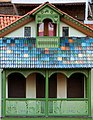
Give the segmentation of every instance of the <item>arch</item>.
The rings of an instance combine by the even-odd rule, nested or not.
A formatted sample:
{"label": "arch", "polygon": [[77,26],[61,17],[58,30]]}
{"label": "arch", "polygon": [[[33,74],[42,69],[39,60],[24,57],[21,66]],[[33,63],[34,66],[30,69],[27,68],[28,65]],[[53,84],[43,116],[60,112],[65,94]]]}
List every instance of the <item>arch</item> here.
{"label": "arch", "polygon": [[83,74],[87,79],[88,77],[88,76],[85,72],[81,71],[74,71],[70,73],[68,77],[69,78],[74,74],[79,73]]}
{"label": "arch", "polygon": [[46,16],[42,18],[42,22],[44,22],[44,20],[48,19],[52,21],[54,23],[55,23],[53,19],[53,17],[47,16]]}
{"label": "arch", "polygon": [[14,73],[18,73],[22,74],[25,78],[29,77],[27,76],[33,73],[39,73],[43,75],[45,78],[45,73],[41,71],[36,71],[32,70],[34,71],[28,70],[24,71],[26,70],[20,71],[15,70],[13,71],[6,71],[6,76],[7,78],[10,74]]}
{"label": "arch", "polygon": [[87,93],[85,92],[84,92],[84,88],[85,90],[84,85],[86,82],[84,82],[85,80],[85,75],[79,72],[74,72],[74,73],[70,75],[70,76],[67,80],[67,97],[70,98],[84,98],[84,93]]}
{"label": "arch", "polygon": [[49,77],[56,73],[60,73],[66,76],[67,77],[68,77],[66,72],[62,71],[54,71],[50,73],[48,77]]}
{"label": "arch", "polygon": [[27,96],[25,97],[30,98],[45,98],[45,76],[41,73],[43,72],[35,71],[31,71],[33,72],[29,72],[28,76],[26,78],[26,91],[27,89],[26,94]]}
{"label": "arch", "polygon": [[13,73],[12,72],[9,76],[8,74],[8,97],[11,98],[25,98],[26,96],[26,81],[25,77],[21,74],[17,72]]}
{"label": "arch", "polygon": [[45,74],[43,72],[39,71],[33,71],[29,72],[26,76],[26,78],[30,75],[34,73],[38,73],[41,74],[45,79]]}
{"label": "arch", "polygon": [[7,78],[8,76],[14,73],[19,73],[25,77],[24,73],[20,71],[9,71],[6,75]]}

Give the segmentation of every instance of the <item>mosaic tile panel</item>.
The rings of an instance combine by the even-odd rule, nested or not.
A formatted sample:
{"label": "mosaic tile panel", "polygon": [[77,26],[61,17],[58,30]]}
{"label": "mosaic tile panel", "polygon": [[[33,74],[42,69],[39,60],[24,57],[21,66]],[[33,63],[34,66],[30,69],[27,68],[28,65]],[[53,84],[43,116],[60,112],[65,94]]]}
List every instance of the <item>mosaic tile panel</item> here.
{"label": "mosaic tile panel", "polygon": [[34,38],[4,38],[0,39],[0,68],[88,68],[93,67],[93,38],[83,37],[74,37],[70,38],[60,38],[60,47],[58,48],[36,48],[36,39]]}

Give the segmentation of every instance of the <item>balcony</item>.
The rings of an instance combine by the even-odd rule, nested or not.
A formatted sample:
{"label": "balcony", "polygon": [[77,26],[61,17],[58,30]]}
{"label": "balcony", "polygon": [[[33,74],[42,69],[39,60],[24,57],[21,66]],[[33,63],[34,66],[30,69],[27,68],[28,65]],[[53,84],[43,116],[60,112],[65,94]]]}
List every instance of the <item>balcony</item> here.
{"label": "balcony", "polygon": [[6,107],[5,110],[5,116],[24,116],[22,115],[27,116],[47,116],[45,115],[52,116],[69,116],[67,115],[72,116],[88,116],[89,109],[88,108],[88,99],[86,98],[71,98],[57,99],[55,98],[51,99],[49,98],[47,102],[46,99],[46,98],[31,99],[25,98],[9,98],[5,100]]}
{"label": "balcony", "polygon": [[37,37],[37,48],[58,48],[59,46],[59,37],[49,37],[45,36],[47,37]]}

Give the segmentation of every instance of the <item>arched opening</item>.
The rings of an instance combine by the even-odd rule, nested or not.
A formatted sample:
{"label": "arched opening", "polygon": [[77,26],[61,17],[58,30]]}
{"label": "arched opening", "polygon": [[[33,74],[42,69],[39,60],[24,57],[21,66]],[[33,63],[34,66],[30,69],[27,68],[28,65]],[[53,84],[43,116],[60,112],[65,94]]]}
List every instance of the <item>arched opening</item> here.
{"label": "arched opening", "polygon": [[49,95],[48,93],[49,97],[50,98],[57,98],[57,73],[55,73],[51,75],[49,79]]}
{"label": "arched opening", "polygon": [[85,80],[84,82],[85,78],[84,74],[80,73],[75,73],[71,75],[70,78],[67,79],[67,97],[70,98],[84,98],[84,86]]}
{"label": "arched opening", "polygon": [[66,91],[67,93],[67,86],[66,88],[67,82],[67,78],[64,74],[60,73],[56,73],[52,74],[49,78],[49,98],[66,98],[67,94]]}
{"label": "arched opening", "polygon": [[36,98],[45,98],[45,80],[44,76],[39,73],[36,73]]}
{"label": "arched opening", "polygon": [[33,73],[29,75],[26,80],[26,98],[45,98],[45,79],[43,75],[39,73]]}
{"label": "arched opening", "polygon": [[53,23],[51,19],[44,19],[42,23],[38,24],[38,29],[37,27],[38,31],[38,36],[56,36],[56,29],[57,25],[54,23]]}
{"label": "arched opening", "polygon": [[8,78],[8,98],[25,98],[26,96],[26,80],[24,76],[22,74],[18,73],[13,73],[9,75]]}

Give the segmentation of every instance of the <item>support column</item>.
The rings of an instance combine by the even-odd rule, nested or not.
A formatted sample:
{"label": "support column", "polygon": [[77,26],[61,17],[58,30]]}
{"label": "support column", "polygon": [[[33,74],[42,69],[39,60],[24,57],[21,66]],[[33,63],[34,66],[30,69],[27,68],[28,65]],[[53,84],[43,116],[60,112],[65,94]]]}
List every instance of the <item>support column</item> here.
{"label": "support column", "polygon": [[88,112],[89,110],[88,114],[90,118],[91,116],[91,71],[89,71],[88,83],[87,81],[88,85]]}
{"label": "support column", "polygon": [[3,71],[2,76],[2,117],[5,117],[6,107],[6,80],[5,71]]}
{"label": "support column", "polygon": [[91,115],[93,118],[93,69],[91,69]]}
{"label": "support column", "polygon": [[46,111],[45,109],[46,113],[45,112],[46,116],[47,118],[48,116],[48,71],[46,69]]}
{"label": "support column", "polygon": [[2,106],[1,108],[2,104],[2,69],[0,69],[0,119],[2,116]]}

